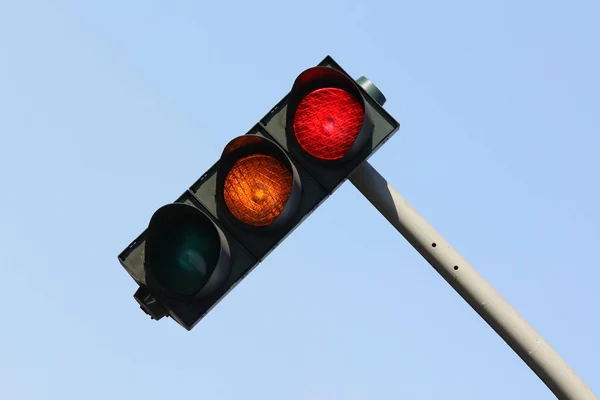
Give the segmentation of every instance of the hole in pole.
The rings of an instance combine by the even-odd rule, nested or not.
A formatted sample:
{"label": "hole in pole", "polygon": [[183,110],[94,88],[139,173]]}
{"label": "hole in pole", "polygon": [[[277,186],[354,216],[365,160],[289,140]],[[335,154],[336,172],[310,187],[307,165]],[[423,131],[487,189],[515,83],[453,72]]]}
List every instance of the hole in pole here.
{"label": "hole in pole", "polygon": [[432,243],[431,246],[435,248],[437,245],[436,243]]}
{"label": "hole in pole", "polygon": [[456,264],[454,267],[454,270],[458,270],[459,268]]}

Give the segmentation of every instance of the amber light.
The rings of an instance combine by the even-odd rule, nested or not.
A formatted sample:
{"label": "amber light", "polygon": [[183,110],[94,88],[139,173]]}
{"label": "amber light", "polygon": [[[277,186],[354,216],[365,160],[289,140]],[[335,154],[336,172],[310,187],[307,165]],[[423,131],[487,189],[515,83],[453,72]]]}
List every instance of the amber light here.
{"label": "amber light", "polygon": [[236,161],[225,177],[223,194],[225,203],[232,215],[240,221],[250,226],[261,227],[267,226],[273,223],[281,213],[291,194],[293,183],[293,176],[289,169],[281,162],[273,156],[262,154],[254,154]]}
{"label": "amber light", "polygon": [[350,149],[361,130],[364,122],[364,111],[362,105],[356,98],[346,91],[341,89],[329,87],[315,90],[304,97],[297,106],[294,116],[293,125],[294,133],[299,145],[310,155],[323,160],[334,160],[341,159]]}

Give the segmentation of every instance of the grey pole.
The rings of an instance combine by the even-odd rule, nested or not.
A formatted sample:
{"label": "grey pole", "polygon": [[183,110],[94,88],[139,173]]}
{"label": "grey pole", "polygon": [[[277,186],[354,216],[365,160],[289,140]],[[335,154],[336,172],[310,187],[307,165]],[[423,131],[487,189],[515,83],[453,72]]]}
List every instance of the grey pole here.
{"label": "grey pole", "polygon": [[[350,175],[350,181],[458,293],[503,339],[560,400],[599,400],[591,390],[560,356],[476,270],[415,210],[406,201],[366,160]],[[366,78],[361,77],[357,82],[375,99],[385,99],[379,90]]]}

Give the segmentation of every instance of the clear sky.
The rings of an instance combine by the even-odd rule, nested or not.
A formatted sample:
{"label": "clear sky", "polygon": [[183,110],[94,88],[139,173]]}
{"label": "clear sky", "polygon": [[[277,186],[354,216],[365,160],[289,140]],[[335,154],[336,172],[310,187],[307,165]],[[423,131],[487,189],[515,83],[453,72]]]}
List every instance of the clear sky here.
{"label": "clear sky", "polygon": [[0,398],[9,400],[204,399],[208,400],[553,399],[553,395],[507,346],[348,182],[304,223],[190,333],[168,318],[155,323],[140,311],[132,296],[137,286],[117,262],[116,255],[143,230],[155,209],[175,199],[210,166],[230,139],[247,131],[289,90],[296,75],[330,54],[355,78],[366,74],[388,97],[386,108],[402,124],[399,132],[370,161],[558,351],[596,393],[600,394],[600,254],[600,164],[600,59],[598,49],[600,4],[596,1],[314,1],[144,1],[19,0],[0,3],[0,247],[2,319],[0,333]]}

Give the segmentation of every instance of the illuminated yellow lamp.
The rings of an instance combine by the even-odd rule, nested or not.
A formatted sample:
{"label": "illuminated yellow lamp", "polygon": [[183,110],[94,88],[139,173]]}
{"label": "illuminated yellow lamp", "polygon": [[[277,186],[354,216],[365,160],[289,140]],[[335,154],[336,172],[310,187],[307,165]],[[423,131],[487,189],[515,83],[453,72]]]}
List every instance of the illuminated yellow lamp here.
{"label": "illuminated yellow lamp", "polygon": [[225,177],[223,194],[226,206],[234,217],[247,225],[257,227],[264,227],[273,223],[281,213],[292,192],[293,176],[291,172],[283,163],[273,156],[262,154],[252,154],[236,161]]}

